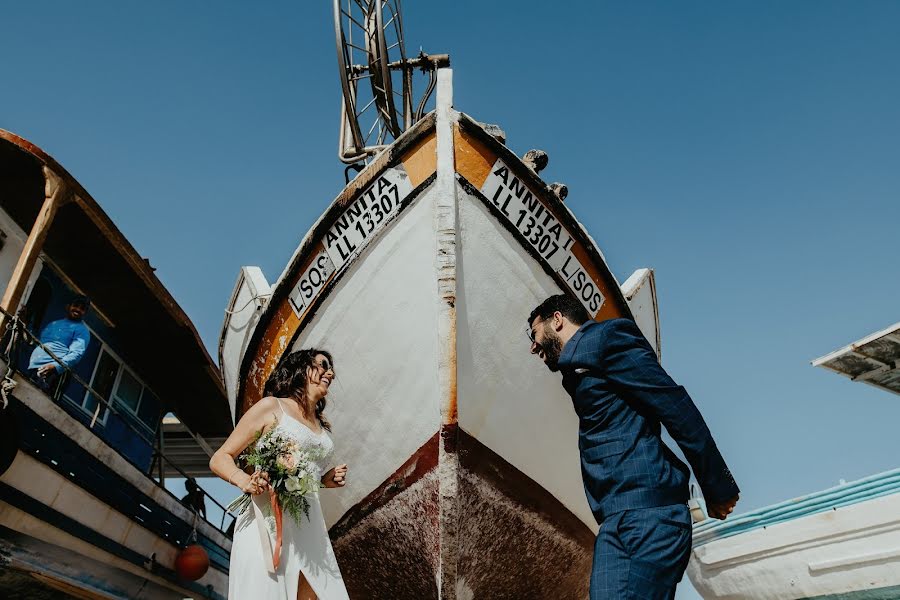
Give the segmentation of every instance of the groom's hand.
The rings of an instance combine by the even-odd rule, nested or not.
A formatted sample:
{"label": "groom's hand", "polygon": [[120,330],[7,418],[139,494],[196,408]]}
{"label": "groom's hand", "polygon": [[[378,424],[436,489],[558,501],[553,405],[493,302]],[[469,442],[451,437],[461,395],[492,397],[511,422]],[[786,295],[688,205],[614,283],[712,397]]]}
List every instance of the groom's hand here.
{"label": "groom's hand", "polygon": [[717,503],[707,502],[707,512],[709,516],[720,520],[724,520],[734,510],[735,506],[739,499],[739,495],[728,500]]}
{"label": "groom's hand", "polygon": [[346,477],[348,470],[347,464],[342,464],[326,472],[322,479],[323,485],[328,488],[343,487],[346,483]]}

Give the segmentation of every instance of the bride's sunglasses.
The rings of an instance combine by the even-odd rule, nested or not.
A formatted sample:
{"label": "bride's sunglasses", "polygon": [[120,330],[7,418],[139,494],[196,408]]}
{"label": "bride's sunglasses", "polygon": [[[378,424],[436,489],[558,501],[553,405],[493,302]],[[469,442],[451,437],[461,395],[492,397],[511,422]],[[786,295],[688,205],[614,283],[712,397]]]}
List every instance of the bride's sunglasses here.
{"label": "bride's sunglasses", "polygon": [[314,365],[322,370],[324,374],[330,370],[334,375],[336,379],[336,373],[333,366],[328,359],[324,359],[320,362],[314,362]]}

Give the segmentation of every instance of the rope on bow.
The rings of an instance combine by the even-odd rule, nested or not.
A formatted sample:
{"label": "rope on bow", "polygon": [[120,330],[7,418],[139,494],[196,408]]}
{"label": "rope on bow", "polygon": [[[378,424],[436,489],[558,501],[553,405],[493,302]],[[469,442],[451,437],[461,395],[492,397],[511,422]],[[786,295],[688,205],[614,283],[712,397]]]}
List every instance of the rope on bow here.
{"label": "rope on bow", "polygon": [[[0,382],[0,401],[2,401],[2,410],[5,410],[9,404],[9,394],[16,388],[18,384],[12,377],[14,369],[10,360],[3,378],[2,382]],[[9,340],[5,349],[5,356],[10,357],[18,337],[20,328],[20,320],[18,316],[12,316],[12,320],[8,327],[10,333]]]}

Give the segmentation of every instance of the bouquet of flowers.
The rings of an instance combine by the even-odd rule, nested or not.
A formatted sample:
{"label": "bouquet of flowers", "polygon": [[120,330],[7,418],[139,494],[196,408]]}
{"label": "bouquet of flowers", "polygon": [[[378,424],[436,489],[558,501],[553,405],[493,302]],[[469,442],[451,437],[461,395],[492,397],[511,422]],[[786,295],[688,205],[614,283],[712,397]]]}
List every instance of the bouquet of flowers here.
{"label": "bouquet of flowers", "polygon": [[[299,448],[294,440],[282,434],[274,427],[256,439],[239,458],[258,471],[267,472],[272,490],[271,507],[276,517],[276,521],[280,521],[280,512],[285,511],[299,523],[301,512],[309,518],[309,501],[306,494],[317,491],[322,487],[315,461],[320,458],[314,450],[306,448]],[[241,515],[251,504],[251,494],[245,493],[236,499],[228,507],[228,511]]]}

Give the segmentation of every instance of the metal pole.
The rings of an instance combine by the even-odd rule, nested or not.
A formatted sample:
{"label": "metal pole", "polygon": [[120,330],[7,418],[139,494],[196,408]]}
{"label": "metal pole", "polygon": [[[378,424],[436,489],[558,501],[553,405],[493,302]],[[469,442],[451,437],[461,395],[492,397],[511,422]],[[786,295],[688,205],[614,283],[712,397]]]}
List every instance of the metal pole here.
{"label": "metal pole", "polygon": [[[65,203],[67,192],[66,186],[59,176],[46,167],[42,167],[45,178],[45,200],[35,221],[0,303],[0,308],[9,313],[15,314],[35,265],[40,254],[54,218],[60,206]],[[0,313],[0,333],[4,332],[10,318],[5,313]]]}
{"label": "metal pole", "polygon": [[158,454],[159,458],[158,465],[158,477],[160,486],[165,488],[165,465],[163,464],[164,460],[164,434],[162,424],[161,422],[158,431]]}

